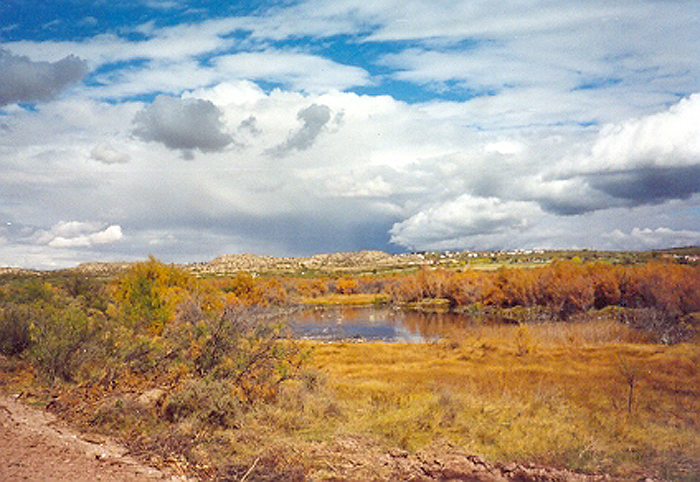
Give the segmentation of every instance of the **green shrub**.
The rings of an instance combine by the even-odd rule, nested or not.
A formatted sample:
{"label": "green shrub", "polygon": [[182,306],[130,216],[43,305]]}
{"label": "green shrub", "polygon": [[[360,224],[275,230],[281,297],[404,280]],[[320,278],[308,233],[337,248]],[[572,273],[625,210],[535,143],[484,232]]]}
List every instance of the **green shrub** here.
{"label": "green shrub", "polygon": [[81,367],[95,349],[99,328],[95,320],[88,317],[86,313],[74,306],[61,310],[48,309],[43,311],[43,316],[35,322],[32,328],[32,344],[31,359],[36,369],[52,382],[60,379],[66,381],[74,381]]}
{"label": "green shrub", "polygon": [[114,287],[113,297],[122,321],[136,332],[153,335],[160,335],[174,315],[176,308],[186,296],[188,292],[197,290],[197,280],[184,270],[163,264],[151,256],[147,262],[138,263],[118,278]]}
{"label": "green shrub", "polygon": [[85,307],[95,309],[105,313],[108,306],[108,299],[105,287],[105,283],[93,276],[77,273],[68,273],[58,278],[59,287],[64,291],[66,295],[75,300]]}
{"label": "green shrub", "polygon": [[40,278],[22,278],[9,284],[9,292],[7,296],[11,302],[20,304],[39,303],[49,303],[53,301],[54,293],[52,286]]}
{"label": "green shrub", "polygon": [[144,335],[135,335],[131,334],[131,338],[127,340],[122,340],[123,353],[121,355],[121,359],[130,370],[136,373],[147,374],[167,369],[164,357],[167,356],[164,345],[163,340],[159,337]]}
{"label": "green shrub", "polygon": [[0,310],[0,353],[7,356],[15,356],[20,354],[26,350],[30,345],[31,341],[30,327],[32,314],[30,308],[22,306],[9,305]]}

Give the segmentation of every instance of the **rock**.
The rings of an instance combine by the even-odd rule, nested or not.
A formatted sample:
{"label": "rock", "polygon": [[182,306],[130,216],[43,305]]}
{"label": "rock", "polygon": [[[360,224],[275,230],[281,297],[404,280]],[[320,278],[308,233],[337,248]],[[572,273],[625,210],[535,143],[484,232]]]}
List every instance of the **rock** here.
{"label": "rock", "polygon": [[156,409],[162,406],[165,397],[167,393],[163,390],[158,388],[154,388],[145,392],[138,397],[136,401],[141,405],[149,408]]}
{"label": "rock", "polygon": [[391,448],[388,453],[391,457],[398,458],[407,458],[409,454],[409,452],[405,450],[397,448]]}

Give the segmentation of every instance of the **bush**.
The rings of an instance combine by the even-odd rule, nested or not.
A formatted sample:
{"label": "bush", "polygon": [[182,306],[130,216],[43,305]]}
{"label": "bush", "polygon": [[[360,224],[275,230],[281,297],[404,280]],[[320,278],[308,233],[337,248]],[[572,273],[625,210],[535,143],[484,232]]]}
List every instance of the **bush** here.
{"label": "bush", "polygon": [[15,356],[21,354],[30,346],[31,340],[30,326],[31,314],[30,308],[22,306],[8,305],[0,311],[0,353],[7,356]]}
{"label": "bush", "polygon": [[81,366],[89,358],[90,352],[95,350],[95,343],[99,329],[95,320],[89,318],[85,312],[74,307],[70,307],[62,310],[45,310],[42,317],[32,326],[32,347],[31,358],[35,367],[52,382],[58,379],[66,381],[74,381]]}
{"label": "bush", "polygon": [[249,402],[259,399],[273,398],[282,382],[296,375],[304,357],[298,345],[286,337],[285,326],[275,320],[274,311],[236,306],[230,306],[216,316],[202,316],[197,324],[193,327],[195,336],[191,337],[198,346],[187,351],[197,354],[193,360],[194,370],[200,376],[208,376],[213,378],[232,381],[242,400]]}
{"label": "bush", "polygon": [[170,422],[175,423],[187,420],[194,420],[205,425],[226,428],[233,428],[242,411],[240,401],[232,395],[233,388],[230,382],[200,379],[188,381],[182,389],[170,396],[164,406],[164,416]]}

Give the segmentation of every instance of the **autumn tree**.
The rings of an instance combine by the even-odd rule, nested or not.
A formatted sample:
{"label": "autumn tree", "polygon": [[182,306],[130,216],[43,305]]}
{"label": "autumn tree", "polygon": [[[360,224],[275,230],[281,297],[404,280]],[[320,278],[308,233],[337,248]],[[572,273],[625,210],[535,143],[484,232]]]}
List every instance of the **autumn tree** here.
{"label": "autumn tree", "polygon": [[594,289],[592,281],[582,266],[570,261],[555,261],[552,265],[539,272],[538,303],[549,308],[553,316],[564,320],[569,318],[574,313],[588,310],[593,306],[594,298]]}
{"label": "autumn tree", "polygon": [[356,293],[358,289],[359,284],[354,278],[350,277],[344,277],[337,280],[336,285],[336,291],[341,294],[349,294]]}
{"label": "autumn tree", "polygon": [[622,293],[620,289],[620,285],[623,274],[623,268],[609,264],[597,262],[587,267],[588,276],[590,277],[593,285],[594,295],[594,308],[601,309],[610,306],[620,305]]}
{"label": "autumn tree", "polygon": [[136,264],[116,280],[113,289],[113,298],[116,304],[117,315],[129,326],[138,332],[147,332],[153,334],[160,334],[169,320],[174,316],[177,306],[190,293],[198,292],[201,288],[194,277],[182,269],[166,265],[151,256],[148,261]]}

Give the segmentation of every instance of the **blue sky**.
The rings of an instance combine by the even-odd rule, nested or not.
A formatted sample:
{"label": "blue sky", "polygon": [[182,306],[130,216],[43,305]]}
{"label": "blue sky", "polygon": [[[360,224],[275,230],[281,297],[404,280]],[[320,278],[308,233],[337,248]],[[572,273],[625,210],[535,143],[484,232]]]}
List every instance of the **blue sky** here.
{"label": "blue sky", "polygon": [[226,253],[297,255],[360,249],[388,250],[551,248],[651,249],[700,243],[698,196],[700,173],[700,4],[694,1],[622,0],[616,2],[559,0],[462,1],[444,0],[375,0],[228,2],[157,0],[35,2],[12,0],[0,3],[0,265],[45,268],[71,266],[84,261],[144,259],[149,253],[171,262],[201,261]]}

